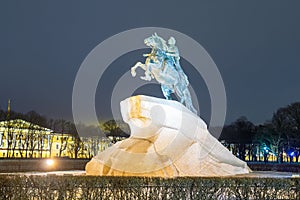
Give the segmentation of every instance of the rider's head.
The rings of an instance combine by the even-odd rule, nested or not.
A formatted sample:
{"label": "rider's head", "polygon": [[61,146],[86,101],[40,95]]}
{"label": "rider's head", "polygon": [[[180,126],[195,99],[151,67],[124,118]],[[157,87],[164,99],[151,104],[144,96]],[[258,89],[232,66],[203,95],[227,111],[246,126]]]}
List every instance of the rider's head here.
{"label": "rider's head", "polygon": [[176,41],[174,37],[170,37],[168,41],[168,44],[171,45],[175,45]]}

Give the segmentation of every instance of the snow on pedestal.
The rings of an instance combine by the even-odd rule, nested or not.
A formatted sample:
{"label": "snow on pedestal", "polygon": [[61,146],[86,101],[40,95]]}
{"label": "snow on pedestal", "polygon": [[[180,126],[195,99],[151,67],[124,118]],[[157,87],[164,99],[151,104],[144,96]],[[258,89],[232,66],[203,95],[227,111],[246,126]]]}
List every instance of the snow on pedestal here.
{"label": "snow on pedestal", "polygon": [[179,102],[152,97],[140,95],[128,98],[121,102],[121,109],[123,120],[130,125],[131,133],[130,137],[113,145],[93,158],[86,166],[86,175],[117,176],[155,176],[166,177],[189,176],[223,176],[247,173],[251,171],[245,162],[236,157],[215,138],[210,134],[204,121],[199,117],[190,111]]}

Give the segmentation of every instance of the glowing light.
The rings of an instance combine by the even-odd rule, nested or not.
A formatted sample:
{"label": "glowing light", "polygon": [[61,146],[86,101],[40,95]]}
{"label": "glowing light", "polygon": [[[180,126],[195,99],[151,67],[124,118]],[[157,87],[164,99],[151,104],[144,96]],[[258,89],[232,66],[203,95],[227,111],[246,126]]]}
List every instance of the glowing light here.
{"label": "glowing light", "polygon": [[54,160],[50,159],[48,159],[47,158],[46,163],[48,166],[52,166],[54,164]]}

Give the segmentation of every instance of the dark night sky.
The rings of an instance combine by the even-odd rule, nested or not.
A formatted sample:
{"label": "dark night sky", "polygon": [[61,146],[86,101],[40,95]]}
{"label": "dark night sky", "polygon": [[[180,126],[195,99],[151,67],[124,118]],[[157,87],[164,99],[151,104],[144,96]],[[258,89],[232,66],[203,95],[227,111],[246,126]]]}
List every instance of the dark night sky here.
{"label": "dark night sky", "polygon": [[[191,37],[200,43],[212,57],[219,69],[223,78],[227,95],[227,115],[226,122],[229,123],[241,116],[245,116],[254,123],[261,123],[271,118],[274,111],[278,108],[296,101],[300,101],[300,61],[299,57],[300,37],[300,1],[294,1],[212,1],[196,1],[192,3],[168,1],[109,1],[105,2],[99,1],[18,1],[10,0],[0,2],[0,65],[1,69],[0,84],[0,108],[6,108],[8,98],[12,98],[12,110],[23,112],[34,110],[49,117],[72,119],[72,90],[76,74],[82,62],[89,52],[101,42],[113,35],[131,28],[152,26],[170,28],[181,32]],[[126,72],[134,63],[140,59],[143,51],[129,53],[121,57],[112,64],[106,73],[107,77],[102,80],[98,88],[96,98],[98,114],[103,118],[109,118],[109,106],[105,96],[110,96],[110,89],[120,74]],[[209,119],[210,105],[207,90],[202,80],[198,77],[187,67],[186,71],[190,78],[191,85],[198,84],[203,94],[200,95],[200,106],[203,111],[201,114],[204,119]],[[159,87],[156,86],[141,88],[142,92],[160,95]]]}

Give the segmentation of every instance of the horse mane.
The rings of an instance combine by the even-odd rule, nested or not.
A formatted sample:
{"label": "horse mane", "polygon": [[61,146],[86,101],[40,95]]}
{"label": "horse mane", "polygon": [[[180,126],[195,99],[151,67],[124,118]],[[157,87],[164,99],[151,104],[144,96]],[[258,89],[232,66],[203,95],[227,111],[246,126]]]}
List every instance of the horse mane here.
{"label": "horse mane", "polygon": [[162,38],[157,35],[153,35],[153,37],[155,41],[159,46],[158,48],[159,48],[164,51],[167,51],[168,47],[166,41]]}

